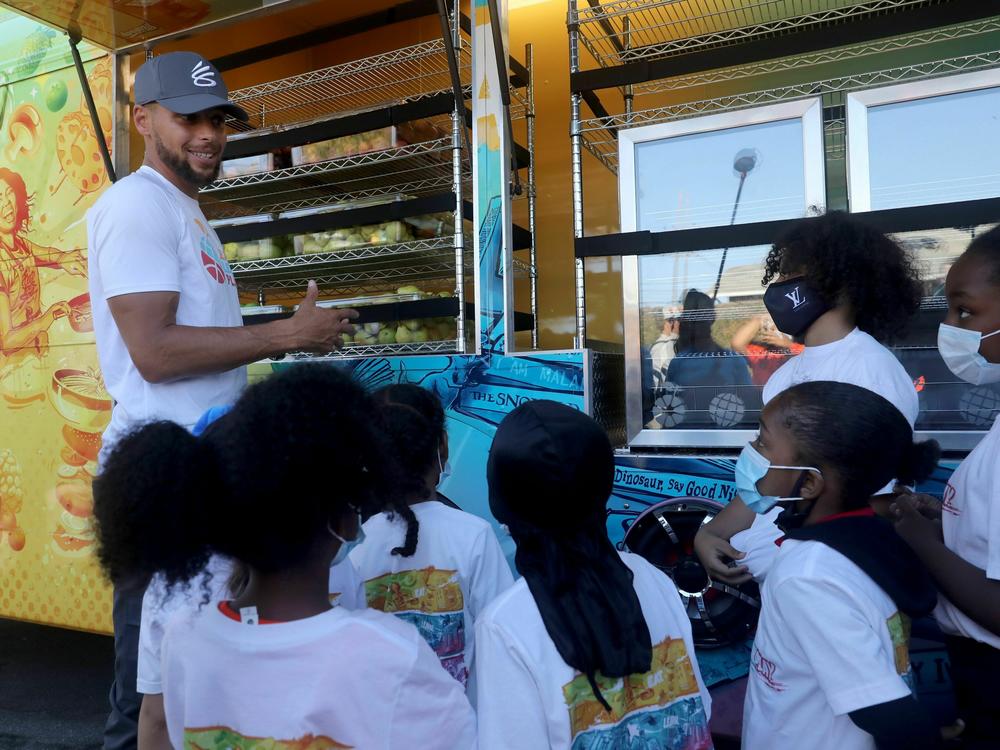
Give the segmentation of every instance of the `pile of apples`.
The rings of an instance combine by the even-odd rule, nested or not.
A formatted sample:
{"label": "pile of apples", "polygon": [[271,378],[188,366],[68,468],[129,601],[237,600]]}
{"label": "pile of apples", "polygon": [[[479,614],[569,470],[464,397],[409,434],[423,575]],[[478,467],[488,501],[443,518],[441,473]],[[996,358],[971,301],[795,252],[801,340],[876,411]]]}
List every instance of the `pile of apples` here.
{"label": "pile of apples", "polygon": [[[454,317],[441,317],[368,323],[360,325],[353,336],[343,335],[345,345],[354,345],[363,346],[420,343],[431,341],[443,341],[456,338],[457,332],[457,325]],[[425,293],[415,286],[411,285],[398,288],[396,293],[401,295],[416,294],[425,299],[436,297],[448,298],[453,296],[452,292]]]}

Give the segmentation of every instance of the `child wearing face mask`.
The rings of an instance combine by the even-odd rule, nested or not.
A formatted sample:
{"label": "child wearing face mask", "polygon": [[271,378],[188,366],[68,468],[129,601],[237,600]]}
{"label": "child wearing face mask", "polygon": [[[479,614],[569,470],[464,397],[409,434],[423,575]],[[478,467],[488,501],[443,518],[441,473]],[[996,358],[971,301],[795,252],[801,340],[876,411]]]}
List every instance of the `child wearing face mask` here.
{"label": "child wearing face mask", "polygon": [[381,612],[332,606],[329,596],[330,568],[343,561],[352,543],[359,538],[361,513],[378,511],[397,472],[373,401],[361,386],[337,368],[302,363],[246,389],[229,413],[198,438],[170,421],[149,423],[119,441],[94,484],[99,560],[112,581],[127,575],[160,575],[167,591],[196,578],[217,555],[247,568],[249,579],[240,591],[220,592],[220,602],[206,586],[202,602],[179,609],[163,628],[160,656],[163,705],[170,747],[323,747],[468,749],[476,746],[475,716],[464,692],[445,671],[416,628]]}
{"label": "child wearing face mask", "polygon": [[436,488],[448,466],[448,443],[441,401],[428,390],[415,385],[396,384],[375,392],[389,441],[406,477],[394,491],[389,510],[369,518],[362,527],[364,541],[349,556],[364,583],[367,606],[393,614],[415,625],[438,656],[443,667],[457,680],[466,687],[474,656],[474,622],[489,602],[513,584],[513,577],[490,523],[437,498]]}
{"label": "child wearing face mask", "polygon": [[[1000,743],[1000,702],[995,687],[1000,668],[1000,415],[988,433],[953,474],[945,490],[943,503],[925,495],[902,495],[895,503],[896,529],[928,567],[943,596],[934,614],[946,637],[959,717],[965,723],[962,748],[996,748]],[[1000,229],[994,229],[976,238],[950,269],[945,284],[949,313],[939,329],[938,349],[945,362],[956,376],[974,385],[1000,383]]]}
{"label": "child wearing face mask", "polygon": [[[918,414],[918,398],[913,382],[895,356],[882,343],[900,334],[918,308],[921,294],[917,268],[909,256],[895,241],[848,214],[835,212],[802,221],[775,243],[766,260],[764,282],[769,284],[763,301],[777,329],[805,345],[803,350],[774,371],[763,388],[762,399],[765,405],[790,386],[805,382],[821,380],[855,384],[882,396],[895,405],[912,428]],[[769,503],[738,496],[697,533],[695,549],[710,575],[730,583],[741,583],[752,577],[763,578],[774,556],[774,513]],[[891,479],[876,492],[886,497],[886,507],[896,480]]]}
{"label": "child wearing face mask", "polygon": [[745,704],[742,748],[746,750],[919,750],[941,746],[941,732],[914,700],[908,646],[910,618],[929,614],[937,598],[927,571],[886,520],[875,516],[868,499],[892,477],[911,482],[928,477],[940,454],[935,442],[914,443],[912,430],[896,406],[867,389],[844,383],[818,381],[793,386],[771,400],[761,414],[759,435],[740,455],[736,486],[745,498],[766,499],[782,508],[776,522],[785,534],[762,590],[763,605],[753,650]]}

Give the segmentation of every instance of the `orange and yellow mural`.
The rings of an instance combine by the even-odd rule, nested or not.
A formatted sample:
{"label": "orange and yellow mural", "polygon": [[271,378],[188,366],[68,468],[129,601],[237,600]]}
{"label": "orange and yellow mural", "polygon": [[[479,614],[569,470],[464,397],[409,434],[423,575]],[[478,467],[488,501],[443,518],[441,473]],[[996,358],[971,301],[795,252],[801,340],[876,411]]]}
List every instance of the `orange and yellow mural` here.
{"label": "orange and yellow mural", "polygon": [[110,631],[110,592],[94,560],[93,502],[91,489],[101,435],[110,418],[112,403],[99,374],[87,286],[85,213],[108,183],[97,139],[111,140],[112,72],[110,59],[91,48],[81,47],[103,130],[95,134],[69,54],[67,37],[21,17],[0,10],[0,129],[0,616],[99,631]]}

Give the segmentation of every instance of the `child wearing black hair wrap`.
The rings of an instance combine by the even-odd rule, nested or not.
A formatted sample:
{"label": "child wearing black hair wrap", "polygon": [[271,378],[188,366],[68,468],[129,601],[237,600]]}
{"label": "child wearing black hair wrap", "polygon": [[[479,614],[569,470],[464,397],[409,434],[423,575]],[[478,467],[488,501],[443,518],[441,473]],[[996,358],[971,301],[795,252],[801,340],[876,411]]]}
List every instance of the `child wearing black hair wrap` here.
{"label": "child wearing black hair wrap", "polygon": [[710,699],[700,676],[692,642],[690,622],[672,580],[638,555],[617,552],[605,532],[605,504],[611,492],[614,470],[612,445],[599,425],[581,412],[551,401],[533,401],[518,407],[498,426],[487,467],[491,511],[508,527],[517,544],[516,563],[523,578],[495,600],[477,622],[477,705],[481,750],[652,747],[668,750],[706,750],[713,747],[708,727]]}

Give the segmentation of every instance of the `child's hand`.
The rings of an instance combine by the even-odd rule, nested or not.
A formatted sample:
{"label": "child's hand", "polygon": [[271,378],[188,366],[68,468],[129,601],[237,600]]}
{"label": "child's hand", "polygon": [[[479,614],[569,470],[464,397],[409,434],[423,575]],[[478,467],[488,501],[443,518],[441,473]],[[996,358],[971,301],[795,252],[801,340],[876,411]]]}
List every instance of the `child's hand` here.
{"label": "child's hand", "polygon": [[933,508],[927,508],[927,502],[918,498],[923,497],[933,501],[929,496],[918,496],[902,494],[897,496],[890,508],[896,531],[910,546],[918,546],[923,543],[930,542],[943,542],[943,536],[940,518],[940,507],[937,512],[937,519],[931,518],[920,509],[926,507],[929,513],[933,512]]}

